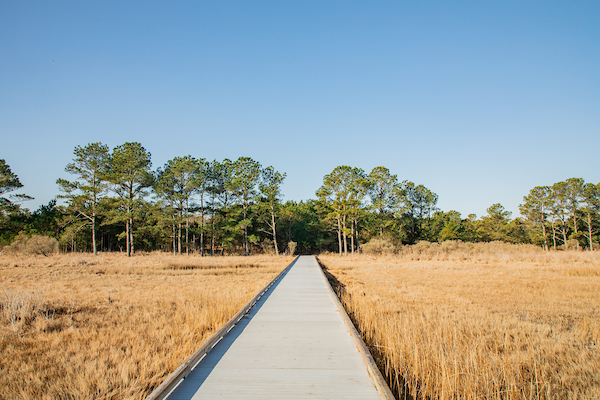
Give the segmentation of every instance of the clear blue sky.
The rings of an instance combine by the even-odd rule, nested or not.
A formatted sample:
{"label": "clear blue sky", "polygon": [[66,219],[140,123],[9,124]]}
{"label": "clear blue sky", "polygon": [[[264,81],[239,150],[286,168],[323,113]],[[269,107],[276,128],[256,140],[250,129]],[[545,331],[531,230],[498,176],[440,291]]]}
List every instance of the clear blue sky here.
{"label": "clear blue sky", "polygon": [[288,174],[283,190],[287,200],[313,199],[324,175],[340,164],[360,167],[367,171],[382,164],[400,177],[424,185],[438,194],[440,209],[483,215],[488,206],[498,202],[518,216],[518,205],[531,188],[578,176],[595,183],[600,182],[600,1],[294,1],[0,1],[0,153],[25,185],[22,191],[37,198],[24,205],[32,210],[59,194],[55,181],[58,177],[70,178],[63,168],[72,160],[74,146],[100,141],[113,147],[128,141],[140,141],[152,154],[154,169],[175,156],[191,155],[211,160],[249,156]]}

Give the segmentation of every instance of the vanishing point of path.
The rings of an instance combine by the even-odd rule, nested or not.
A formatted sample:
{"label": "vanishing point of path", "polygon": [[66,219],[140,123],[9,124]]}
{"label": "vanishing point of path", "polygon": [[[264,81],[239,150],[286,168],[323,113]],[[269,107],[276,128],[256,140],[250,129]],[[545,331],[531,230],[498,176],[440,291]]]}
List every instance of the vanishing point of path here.
{"label": "vanishing point of path", "polygon": [[314,256],[301,256],[233,328],[204,358],[170,395],[168,400],[211,399],[381,399],[353,337],[338,308],[322,272]]}

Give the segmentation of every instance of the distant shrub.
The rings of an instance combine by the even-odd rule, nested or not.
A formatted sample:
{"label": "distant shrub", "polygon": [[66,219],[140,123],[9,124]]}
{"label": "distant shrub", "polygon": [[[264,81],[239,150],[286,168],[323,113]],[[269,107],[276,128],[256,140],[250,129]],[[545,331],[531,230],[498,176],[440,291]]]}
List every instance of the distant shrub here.
{"label": "distant shrub", "polygon": [[392,241],[388,238],[375,237],[370,240],[366,243],[360,246],[361,250],[366,254],[374,254],[378,255],[383,254],[392,254],[396,252],[396,247]]}
{"label": "distant shrub", "polygon": [[568,239],[567,241],[561,248],[565,250],[574,250],[579,248],[579,241],[576,239]]}
{"label": "distant shrub", "polygon": [[399,252],[400,256],[413,260],[429,260],[434,259],[445,260],[449,259],[484,258],[488,258],[492,257],[506,259],[513,257],[521,258],[527,256],[527,257],[544,251],[538,246],[527,244],[513,244],[499,241],[474,243],[457,240],[448,240],[440,243],[424,241],[420,241],[413,245],[403,246]]}
{"label": "distant shrub", "polygon": [[260,245],[261,248],[263,253],[266,254],[271,255],[275,254],[274,244],[273,240],[272,240],[268,238],[264,239]]}
{"label": "distant shrub", "polygon": [[462,241],[458,240],[447,240],[440,243],[440,251],[447,252],[457,251],[458,250],[464,248],[464,244]]}
{"label": "distant shrub", "polygon": [[23,234],[21,232],[15,239],[12,244],[3,249],[8,253],[13,254],[42,255],[46,256],[58,252],[58,241],[55,239],[47,236],[35,235],[30,238]]}
{"label": "distant shrub", "polygon": [[291,241],[289,242],[288,243],[288,251],[290,255],[294,255],[295,250],[297,246],[297,242]]}

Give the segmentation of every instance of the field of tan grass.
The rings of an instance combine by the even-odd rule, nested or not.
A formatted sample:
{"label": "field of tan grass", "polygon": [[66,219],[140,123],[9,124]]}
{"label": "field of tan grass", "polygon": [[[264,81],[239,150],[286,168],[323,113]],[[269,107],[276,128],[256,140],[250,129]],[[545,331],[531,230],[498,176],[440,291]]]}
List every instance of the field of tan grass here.
{"label": "field of tan grass", "polygon": [[544,252],[535,247],[509,245],[500,243],[472,244],[445,242],[440,245],[423,243],[403,247],[399,254],[374,256],[362,255],[349,256],[323,255],[318,258],[339,283],[338,291],[345,305],[399,398],[438,399],[600,399],[600,252]]}
{"label": "field of tan grass", "polygon": [[30,257],[0,256],[0,389],[0,399],[143,399],[212,334],[230,318],[268,282],[292,261],[293,257],[260,256],[240,257],[190,257],[154,253],[128,258],[120,254],[101,254],[97,257],[85,254]]}

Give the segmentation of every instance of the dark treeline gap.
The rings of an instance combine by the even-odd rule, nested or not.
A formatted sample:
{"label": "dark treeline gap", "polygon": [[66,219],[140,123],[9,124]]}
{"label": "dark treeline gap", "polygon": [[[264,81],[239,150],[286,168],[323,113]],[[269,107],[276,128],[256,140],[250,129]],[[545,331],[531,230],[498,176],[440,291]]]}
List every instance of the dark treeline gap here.
{"label": "dark treeline gap", "polygon": [[[382,244],[392,248],[421,241],[439,242],[453,240],[476,242],[495,241],[534,244],[549,249],[594,249],[598,247],[600,224],[600,184],[586,183],[582,178],[572,178],[551,185],[534,187],[519,206],[523,218],[513,219],[501,204],[492,204],[480,219],[474,213],[464,218],[456,211],[445,212],[437,208],[438,195],[425,187],[406,180],[401,181],[382,165],[367,173],[359,168],[341,165],[325,176],[314,200],[281,203],[281,186],[287,175],[248,157],[211,161],[190,156],[176,157],[152,171],[151,154],[139,143],[126,143],[111,150],[100,142],[75,147],[73,160],[65,168],[66,176],[57,180],[60,196],[32,212],[20,205],[30,196],[8,194],[23,186],[4,160],[0,160],[0,248],[39,235],[56,239],[62,251],[122,251],[130,255],[137,250],[148,251],[159,250],[182,254],[211,255],[265,253],[313,253],[332,251],[347,254]],[[64,205],[58,205],[57,199],[64,199]]]}

